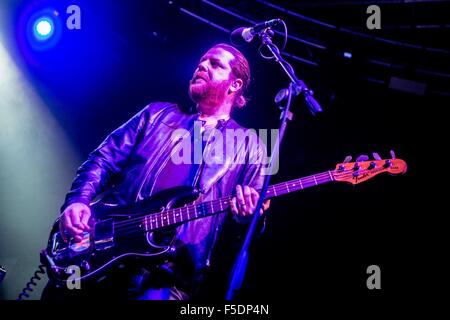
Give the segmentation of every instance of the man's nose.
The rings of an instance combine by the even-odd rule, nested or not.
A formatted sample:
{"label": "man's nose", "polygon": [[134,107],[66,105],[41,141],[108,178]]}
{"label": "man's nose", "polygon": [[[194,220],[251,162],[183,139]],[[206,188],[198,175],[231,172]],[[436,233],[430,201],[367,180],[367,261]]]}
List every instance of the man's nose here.
{"label": "man's nose", "polygon": [[203,62],[199,63],[198,67],[198,71],[207,71],[207,62],[205,61],[201,61]]}

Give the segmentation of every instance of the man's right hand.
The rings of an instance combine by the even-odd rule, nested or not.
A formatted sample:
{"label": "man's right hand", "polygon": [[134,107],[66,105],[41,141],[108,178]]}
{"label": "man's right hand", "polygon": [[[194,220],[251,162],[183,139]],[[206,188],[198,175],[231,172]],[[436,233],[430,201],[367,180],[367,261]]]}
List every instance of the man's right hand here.
{"label": "man's right hand", "polygon": [[73,203],[67,207],[61,215],[59,225],[62,237],[63,237],[64,241],[67,241],[67,235],[74,237],[76,241],[80,241],[82,239],[81,234],[86,231],[88,232],[92,229],[89,225],[89,220],[91,216],[91,212],[90,207],[83,203]]}

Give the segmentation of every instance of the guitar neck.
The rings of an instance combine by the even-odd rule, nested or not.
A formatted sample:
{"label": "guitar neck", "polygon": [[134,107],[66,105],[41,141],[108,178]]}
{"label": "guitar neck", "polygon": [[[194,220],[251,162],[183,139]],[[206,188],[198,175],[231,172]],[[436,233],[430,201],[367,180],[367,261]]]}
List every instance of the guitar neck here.
{"label": "guitar neck", "polygon": [[[144,217],[144,221],[147,231],[156,230],[162,228],[213,215],[228,210],[231,199],[236,195],[232,195],[220,199],[194,204],[187,205],[183,207],[168,210],[158,213],[151,214]],[[266,195],[265,199],[273,198],[282,195],[301,190],[311,187],[330,182],[335,180],[332,171],[327,171],[325,172],[269,186]]]}
{"label": "guitar neck", "polygon": [[[282,195],[308,188],[333,181],[334,181],[333,173],[331,171],[327,171],[322,173],[309,176],[289,181],[276,184],[268,187],[265,199],[270,199]],[[258,190],[259,193],[262,190]]]}

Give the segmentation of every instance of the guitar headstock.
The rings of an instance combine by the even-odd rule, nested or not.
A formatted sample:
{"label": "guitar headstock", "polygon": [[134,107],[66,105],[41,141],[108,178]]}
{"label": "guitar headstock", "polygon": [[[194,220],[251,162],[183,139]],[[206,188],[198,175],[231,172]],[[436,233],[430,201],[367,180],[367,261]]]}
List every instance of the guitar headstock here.
{"label": "guitar headstock", "polygon": [[333,176],[336,181],[348,182],[352,184],[357,184],[366,181],[381,173],[387,172],[393,175],[404,174],[407,170],[407,166],[406,162],[400,159],[394,159],[385,159],[364,161],[348,162],[341,163],[336,165],[336,169],[332,172]]}

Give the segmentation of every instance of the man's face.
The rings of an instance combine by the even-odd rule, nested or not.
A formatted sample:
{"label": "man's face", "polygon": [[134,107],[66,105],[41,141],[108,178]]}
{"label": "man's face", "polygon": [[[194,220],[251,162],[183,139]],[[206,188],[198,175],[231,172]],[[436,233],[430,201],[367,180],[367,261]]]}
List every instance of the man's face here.
{"label": "man's face", "polygon": [[218,106],[226,99],[231,85],[233,81],[232,69],[230,63],[235,57],[229,52],[221,48],[212,48],[201,58],[198,66],[195,71],[193,76],[190,81],[189,92],[191,98],[194,102],[212,106]]}

